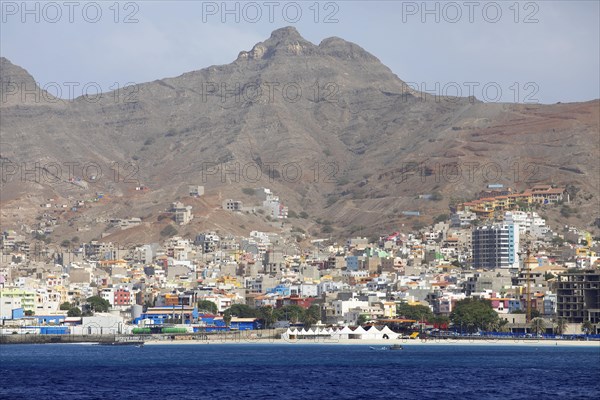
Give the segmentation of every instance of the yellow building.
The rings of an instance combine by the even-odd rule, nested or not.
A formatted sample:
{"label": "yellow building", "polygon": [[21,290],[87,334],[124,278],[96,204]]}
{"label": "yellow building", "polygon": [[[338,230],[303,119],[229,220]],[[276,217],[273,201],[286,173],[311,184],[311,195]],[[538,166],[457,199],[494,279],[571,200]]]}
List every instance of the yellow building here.
{"label": "yellow building", "polygon": [[36,293],[33,291],[29,291],[16,288],[4,288],[0,290],[0,298],[20,298],[23,310],[28,311],[35,311],[36,307]]}
{"label": "yellow building", "polygon": [[225,276],[218,279],[217,280],[218,283],[222,283],[224,285],[229,285],[240,289],[241,285],[236,278],[237,277]]}

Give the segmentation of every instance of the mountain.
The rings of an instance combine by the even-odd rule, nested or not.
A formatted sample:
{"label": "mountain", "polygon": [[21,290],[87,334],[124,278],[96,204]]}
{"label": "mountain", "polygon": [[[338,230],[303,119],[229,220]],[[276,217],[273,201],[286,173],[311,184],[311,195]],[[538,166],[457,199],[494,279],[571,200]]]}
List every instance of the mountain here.
{"label": "mountain", "polygon": [[[304,39],[294,27],[275,30],[268,39],[241,53],[231,64],[207,68],[122,89],[92,98],[81,97],[69,102],[42,93],[36,98],[24,96],[13,88],[33,87],[35,80],[24,70],[2,57],[0,66],[2,88],[0,157],[3,163],[2,228],[36,225],[41,205],[51,198],[63,202],[93,198],[102,191],[104,199],[61,214],[57,237],[86,225],[91,226],[89,236],[100,237],[94,226],[111,217],[140,216],[145,228],[126,232],[155,239],[166,222],[158,218],[171,202],[181,199],[194,206],[194,213],[200,217],[182,231],[190,234],[207,228],[247,232],[252,226],[281,228],[258,215],[233,216],[218,209],[225,198],[243,199],[248,206],[259,201],[242,193],[242,188],[270,187],[294,212],[307,211],[309,219],[289,219],[290,224],[319,236],[323,227],[314,220],[330,220],[334,235],[373,234],[430,222],[434,216],[447,212],[449,202],[471,199],[489,183],[499,183],[521,190],[536,183],[571,184],[578,191],[575,216],[568,223],[586,225],[598,215],[599,133],[600,101],[556,105],[484,103],[473,98],[435,97],[412,90],[378,59],[359,46],[339,38],[329,38],[316,45]],[[208,194],[202,200],[187,199],[187,186],[204,185]],[[420,211],[423,217],[404,217],[402,211]],[[417,198],[421,195],[434,193],[438,201]],[[41,169],[38,175],[29,172],[37,162]]]}
{"label": "mountain", "polygon": [[0,107],[7,107],[23,105],[31,106],[43,104],[49,105],[61,101],[52,95],[38,86],[33,77],[24,69],[11,63],[6,57],[0,57],[0,87],[2,90],[2,95],[0,103]]}

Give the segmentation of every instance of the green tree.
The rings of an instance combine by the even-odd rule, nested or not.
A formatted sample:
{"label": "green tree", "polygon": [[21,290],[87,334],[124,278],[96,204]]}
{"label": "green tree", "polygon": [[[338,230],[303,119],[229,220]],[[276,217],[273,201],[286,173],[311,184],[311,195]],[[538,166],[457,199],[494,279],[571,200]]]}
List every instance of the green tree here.
{"label": "green tree", "polygon": [[245,304],[234,304],[228,309],[231,315],[234,316],[241,318],[255,318],[257,317],[257,313],[256,309],[252,308],[249,306]]}
{"label": "green tree", "polygon": [[531,319],[530,326],[531,330],[538,335],[544,332],[546,327],[543,319],[539,317],[538,317]]}
{"label": "green tree", "polygon": [[71,309],[72,307],[71,303],[69,302],[65,302],[61,304],[59,308],[60,310],[67,311]]}
{"label": "green tree", "polygon": [[508,332],[509,330],[507,326],[508,324],[508,320],[503,318],[498,318],[498,319],[495,323],[491,324],[490,329],[491,330],[495,332]]}
{"label": "green tree", "polygon": [[321,320],[321,309],[319,305],[313,304],[304,312],[307,314],[309,314],[317,320]]}
{"label": "green tree", "polygon": [[317,322],[317,319],[312,315],[308,313],[304,313],[301,320],[302,324],[307,328],[311,327],[313,325]]}
{"label": "green tree", "polygon": [[305,311],[302,307],[295,305],[289,305],[280,308],[276,310],[277,314],[278,320],[285,320],[290,322],[294,324],[303,319]]}
{"label": "green tree", "polygon": [[555,326],[554,326],[556,334],[563,334],[565,330],[567,325],[567,321],[563,318],[559,317],[554,320],[554,322]]}
{"label": "green tree", "polygon": [[276,314],[271,306],[262,306],[257,310],[257,314],[258,318],[262,320],[264,322],[265,328],[269,327],[275,322]]}
{"label": "green tree", "polygon": [[544,274],[544,280],[548,281],[548,280],[556,278],[556,275],[553,274],[549,272],[548,272]]}
{"label": "green tree", "polygon": [[397,313],[398,315],[407,319],[413,319],[419,321],[432,321],[434,318],[434,314],[428,306],[420,305],[409,305],[405,303],[397,305]]}
{"label": "green tree", "polygon": [[321,319],[321,315],[320,308],[318,305],[311,305],[308,309],[304,310],[303,314],[301,318],[303,324],[307,327],[314,325],[317,321]]}
{"label": "green tree", "polygon": [[367,320],[368,320],[368,316],[365,314],[360,314],[357,320],[357,324],[361,326],[365,324],[366,324]]}
{"label": "green tree", "polygon": [[69,317],[78,317],[82,316],[82,311],[77,307],[73,307],[69,309],[67,315]]}
{"label": "green tree", "polygon": [[438,325],[439,326],[448,326],[450,322],[450,321],[449,317],[442,315],[438,315],[433,318],[431,322],[432,322]]}
{"label": "green tree", "polygon": [[586,334],[593,334],[594,332],[594,325],[591,321],[587,320],[582,324],[581,330]]}
{"label": "green tree", "polygon": [[215,314],[218,312],[218,308],[216,304],[213,302],[206,300],[199,300],[197,304],[198,308],[199,311],[203,311]]}
{"label": "green tree", "polygon": [[457,302],[452,313],[451,312],[450,319],[454,325],[465,329],[470,332],[473,332],[480,329],[483,330],[487,330],[497,324],[498,319],[498,315],[493,309],[489,300],[483,299],[467,298]]}
{"label": "green tree", "polygon": [[110,308],[110,303],[106,300],[99,296],[93,296],[86,299],[90,307],[93,312],[107,312]]}
{"label": "green tree", "polygon": [[226,326],[230,326],[231,321],[232,319],[232,315],[230,309],[226,309],[223,316],[224,323],[225,321]]}

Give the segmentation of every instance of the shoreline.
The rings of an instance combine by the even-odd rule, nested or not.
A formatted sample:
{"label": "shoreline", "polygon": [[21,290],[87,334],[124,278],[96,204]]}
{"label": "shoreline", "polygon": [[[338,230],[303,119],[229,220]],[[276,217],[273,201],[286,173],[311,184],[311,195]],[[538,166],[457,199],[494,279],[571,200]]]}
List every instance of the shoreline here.
{"label": "shoreline", "polygon": [[347,340],[299,340],[291,341],[280,339],[256,339],[254,340],[154,340],[145,341],[144,345],[152,346],[159,345],[287,345],[291,346],[296,345],[307,345],[316,346],[329,345],[342,346],[346,345],[351,346],[387,346],[395,344],[399,344],[403,346],[463,346],[530,347],[578,347],[595,348],[600,350],[600,341],[531,340],[497,340],[491,339],[487,340],[483,339],[473,340],[429,340],[423,341],[419,339],[415,340],[410,339],[404,340],[355,340],[351,339]]}
{"label": "shoreline", "polygon": [[[31,336],[25,338],[5,337],[0,337],[0,346],[15,344],[77,344],[130,346],[141,344],[152,346],[157,345],[278,345],[286,346],[293,345],[324,346],[368,346],[381,347],[396,344],[407,346],[468,346],[539,347],[583,347],[600,349],[600,340],[564,340],[533,338],[506,339],[494,338],[444,338],[412,339],[408,338],[392,339],[331,339],[323,337],[300,339],[289,339],[277,338],[273,335],[267,335],[260,337],[249,335],[208,335],[192,337],[187,335],[168,337],[164,336],[146,337],[142,336],[124,337],[96,335],[74,337],[74,336]],[[6,340],[8,339],[24,339],[22,340]]]}

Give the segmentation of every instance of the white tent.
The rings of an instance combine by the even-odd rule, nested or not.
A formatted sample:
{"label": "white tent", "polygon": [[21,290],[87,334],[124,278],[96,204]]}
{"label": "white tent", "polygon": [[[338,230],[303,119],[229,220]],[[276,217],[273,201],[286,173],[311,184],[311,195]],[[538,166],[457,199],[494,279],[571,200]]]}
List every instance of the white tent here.
{"label": "white tent", "polygon": [[337,328],[331,328],[331,338],[334,339],[339,339],[340,337],[340,335],[341,329],[336,327]]}
{"label": "white tent", "polygon": [[361,326],[359,326],[357,327],[353,330],[354,335],[355,334],[362,334],[366,333],[366,330]]}
{"label": "white tent", "polygon": [[350,339],[362,339],[363,335],[367,334],[366,333],[365,329],[360,326],[354,329],[354,330],[349,336]]}
{"label": "white tent", "polygon": [[353,333],[353,332],[348,326],[344,326],[343,328],[335,332],[335,334],[331,337],[338,339],[349,339],[350,335],[354,334]]}
{"label": "white tent", "polygon": [[327,335],[328,334],[326,329],[319,328],[315,328],[315,334],[316,336],[320,336]]}
{"label": "white tent", "polygon": [[362,339],[373,340],[378,340],[383,339],[383,335],[380,331],[376,326],[371,326],[366,332],[366,333],[362,335]]}
{"label": "white tent", "polygon": [[397,339],[399,335],[400,334],[393,332],[386,324],[381,331],[382,336],[386,334],[389,339]]}
{"label": "white tent", "polygon": [[289,328],[288,328],[285,333],[282,334],[282,338],[283,336],[288,337],[293,334],[293,331]]}

